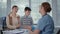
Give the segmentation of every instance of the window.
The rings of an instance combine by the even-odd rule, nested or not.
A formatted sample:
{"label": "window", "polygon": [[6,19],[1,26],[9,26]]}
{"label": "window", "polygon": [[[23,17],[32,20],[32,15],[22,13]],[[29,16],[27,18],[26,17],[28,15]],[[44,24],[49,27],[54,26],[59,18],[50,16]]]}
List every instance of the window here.
{"label": "window", "polygon": [[6,6],[7,0],[0,0],[0,26],[0,30],[4,30],[2,28],[3,25],[2,24],[2,18],[1,17],[5,16],[6,14]]}
{"label": "window", "polygon": [[11,6],[16,5],[20,8],[19,9],[17,13],[18,14],[21,16],[25,15],[24,14],[24,9],[25,7],[29,7],[29,1],[27,0],[11,0]]}
{"label": "window", "polygon": [[[31,0],[31,7],[32,11],[31,14],[33,18],[34,24],[38,24],[37,23],[39,19],[40,17],[41,19],[41,16],[39,12],[39,6],[40,6],[42,2],[49,2],[52,6],[51,0],[50,1],[44,0]],[[52,12],[50,14],[52,17]]]}
{"label": "window", "polygon": [[[48,1],[48,0],[11,0],[11,8],[13,5],[17,5],[19,8],[18,12],[16,13],[19,14],[21,16],[25,15],[24,14],[24,9],[26,6],[31,8],[32,9],[31,14],[31,15],[33,19],[33,23],[36,24],[37,24],[37,23],[39,19],[40,17],[41,19],[41,16],[39,12],[39,4],[40,6],[42,2],[46,2],[47,1],[51,4],[51,0]],[[50,14],[52,17],[52,12]]]}
{"label": "window", "polygon": [[[23,16],[24,15],[24,9],[25,7],[30,7],[33,10],[31,11],[31,15],[33,19],[33,22],[34,24],[37,24],[38,21],[40,17],[41,18],[41,16],[39,12],[39,5],[41,5],[42,2],[46,2],[46,1],[49,2],[51,5],[52,6],[52,0],[10,0],[8,2],[10,2],[12,8],[13,5],[17,5],[19,7],[19,9],[18,11],[17,14],[19,14],[20,16]],[[10,8],[10,6],[7,6],[7,0],[0,0],[0,5],[1,7],[0,7],[0,10],[1,10],[0,16],[5,16],[6,15],[6,10],[8,14],[8,11],[10,11],[10,10],[8,10],[8,11],[6,9],[9,9]],[[58,7],[60,6],[59,4],[58,4]],[[52,12],[50,14],[52,16]],[[60,8],[58,8],[58,11]],[[60,2],[58,1],[58,3]],[[4,11],[4,14],[3,14]],[[11,2],[10,1],[11,1]],[[8,4],[9,5],[9,4]],[[7,8],[8,7],[8,8]],[[2,15],[1,15],[2,14]]]}
{"label": "window", "polygon": [[[40,17],[41,18],[41,16],[39,12],[39,5],[41,5],[41,3],[46,1],[49,2],[52,5],[52,0],[10,0],[8,2],[10,2],[12,8],[13,5],[17,5],[19,7],[19,10],[18,11],[17,14],[19,14],[20,16],[23,16],[24,15],[24,9],[25,7],[30,7],[33,10],[31,11],[31,15],[33,19],[33,22],[34,24],[37,24],[38,21]],[[7,0],[0,0],[0,5],[1,7],[0,7],[1,13],[0,13],[0,16],[6,16],[6,13],[10,13],[8,11],[10,11],[10,9],[9,8],[10,8],[9,4],[7,3]],[[52,16],[52,11],[50,14]],[[5,13],[3,14],[3,12]],[[58,5],[60,6],[59,4]],[[7,7],[9,7],[7,8]],[[11,1],[11,2],[10,1]],[[8,5],[8,6],[7,5]],[[60,9],[60,8],[59,9]],[[7,9],[8,9],[8,10]],[[2,15],[1,14],[2,14]]]}
{"label": "window", "polygon": [[[1,17],[6,15],[6,7],[7,9],[6,5],[7,7],[6,3],[7,5],[7,0],[0,0],[0,12],[1,10],[0,15]],[[3,15],[3,13],[4,13],[4,14]]]}

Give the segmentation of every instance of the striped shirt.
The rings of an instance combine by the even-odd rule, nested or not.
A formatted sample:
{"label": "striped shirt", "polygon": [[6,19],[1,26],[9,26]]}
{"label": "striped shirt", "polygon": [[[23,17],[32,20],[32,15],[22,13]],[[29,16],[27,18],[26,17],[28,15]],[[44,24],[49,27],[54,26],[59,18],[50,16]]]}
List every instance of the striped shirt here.
{"label": "striped shirt", "polygon": [[25,15],[21,17],[21,26],[28,26],[29,24],[29,26],[33,25],[33,21],[31,16],[25,16]]}

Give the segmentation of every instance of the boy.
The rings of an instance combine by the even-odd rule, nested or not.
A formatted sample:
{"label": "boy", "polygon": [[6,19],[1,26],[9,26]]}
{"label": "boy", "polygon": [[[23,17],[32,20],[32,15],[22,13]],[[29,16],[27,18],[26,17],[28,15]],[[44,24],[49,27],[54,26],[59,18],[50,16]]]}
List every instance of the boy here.
{"label": "boy", "polygon": [[31,26],[33,25],[33,21],[31,15],[30,17],[31,9],[29,7],[25,7],[24,12],[25,10],[25,14],[21,19],[21,24],[22,28],[31,30],[32,29]]}

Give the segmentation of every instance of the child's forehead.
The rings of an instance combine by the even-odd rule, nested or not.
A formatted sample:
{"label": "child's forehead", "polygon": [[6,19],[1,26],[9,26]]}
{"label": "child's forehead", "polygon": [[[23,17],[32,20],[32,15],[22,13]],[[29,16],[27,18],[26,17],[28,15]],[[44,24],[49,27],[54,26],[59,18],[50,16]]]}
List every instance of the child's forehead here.
{"label": "child's forehead", "polygon": [[26,11],[24,12],[32,12],[28,10]]}

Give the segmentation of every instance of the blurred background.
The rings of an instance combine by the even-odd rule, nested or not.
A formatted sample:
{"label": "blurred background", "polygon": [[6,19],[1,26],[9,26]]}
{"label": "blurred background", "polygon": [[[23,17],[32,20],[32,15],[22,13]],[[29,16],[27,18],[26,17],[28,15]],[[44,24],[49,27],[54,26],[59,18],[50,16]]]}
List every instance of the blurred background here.
{"label": "blurred background", "polygon": [[1,21],[2,20],[6,19],[2,17],[6,17],[11,11],[11,7],[14,5],[16,5],[20,8],[19,9],[17,13],[18,15],[23,16],[24,14],[24,8],[26,7],[30,7],[32,9],[31,14],[32,18],[33,16],[33,21],[34,25],[37,25],[37,22],[40,17],[41,19],[41,15],[39,13],[39,4],[40,6],[42,2],[49,2],[51,4],[52,10],[52,11],[48,14],[52,16],[54,21],[55,27],[55,29],[54,34],[56,34],[60,28],[60,0],[0,0],[0,25],[0,30],[2,30],[1,26],[4,26],[2,25],[6,26],[4,25],[5,23],[2,24],[3,21]]}

